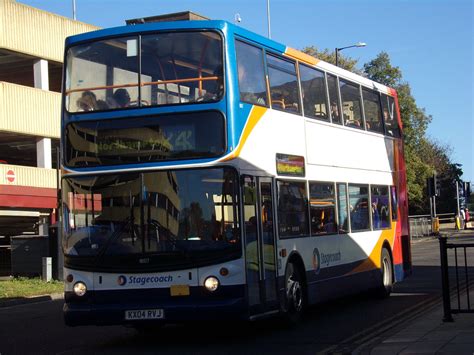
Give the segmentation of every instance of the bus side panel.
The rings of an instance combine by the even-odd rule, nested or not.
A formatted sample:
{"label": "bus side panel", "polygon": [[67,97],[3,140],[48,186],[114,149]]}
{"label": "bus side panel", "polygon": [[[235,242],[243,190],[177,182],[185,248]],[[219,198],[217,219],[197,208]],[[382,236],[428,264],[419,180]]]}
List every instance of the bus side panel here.
{"label": "bus side panel", "polygon": [[[302,259],[305,266],[305,272],[308,291],[308,302],[311,304],[369,289],[377,286],[380,281],[380,262],[382,246],[387,241],[392,247],[394,244],[396,223],[393,223],[391,229],[344,234],[313,237],[306,237],[295,239],[284,239],[279,241],[279,256],[282,249],[286,249],[287,256],[294,252],[298,252]],[[289,259],[279,257],[279,282],[280,296],[284,296],[284,282],[286,265]]]}

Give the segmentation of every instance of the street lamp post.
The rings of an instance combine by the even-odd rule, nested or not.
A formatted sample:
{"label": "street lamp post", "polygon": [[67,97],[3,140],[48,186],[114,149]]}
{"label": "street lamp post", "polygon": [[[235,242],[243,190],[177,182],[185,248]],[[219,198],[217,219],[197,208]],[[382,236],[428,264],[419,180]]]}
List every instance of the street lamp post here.
{"label": "street lamp post", "polygon": [[358,42],[356,44],[344,47],[337,48],[337,47],[335,48],[336,66],[338,66],[338,55],[339,51],[341,51],[348,48],[359,47],[365,47],[367,44],[363,42]]}
{"label": "street lamp post", "polygon": [[268,33],[268,38],[272,39],[271,38],[271,32],[270,15],[270,0],[267,0],[267,17]]}

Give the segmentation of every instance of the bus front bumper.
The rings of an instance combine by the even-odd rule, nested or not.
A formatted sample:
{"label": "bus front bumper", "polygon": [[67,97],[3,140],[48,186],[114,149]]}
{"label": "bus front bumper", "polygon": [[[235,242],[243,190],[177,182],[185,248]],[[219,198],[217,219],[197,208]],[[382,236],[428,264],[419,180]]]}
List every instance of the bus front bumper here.
{"label": "bus front bumper", "polygon": [[[245,297],[239,295],[239,297],[212,299],[212,296],[207,299],[181,298],[176,300],[170,299],[159,301],[153,300],[126,302],[109,302],[93,303],[94,296],[87,302],[79,302],[69,301],[67,296],[63,309],[65,324],[69,326],[92,325],[135,325],[157,323],[177,323],[190,321],[215,320],[237,320],[248,319],[248,309]],[[150,319],[126,320],[126,311],[140,311],[142,310],[157,310],[162,313],[162,319]]]}

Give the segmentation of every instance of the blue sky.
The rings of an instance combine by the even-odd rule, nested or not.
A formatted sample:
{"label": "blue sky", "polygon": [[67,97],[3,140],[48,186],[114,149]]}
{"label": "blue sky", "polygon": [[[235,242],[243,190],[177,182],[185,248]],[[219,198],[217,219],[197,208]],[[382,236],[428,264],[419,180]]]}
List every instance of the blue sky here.
{"label": "blue sky", "polygon": [[[313,45],[321,49],[347,46],[360,41],[367,43],[367,47],[347,49],[342,53],[359,60],[359,67],[376,57],[379,52],[384,51],[390,55],[392,64],[401,68],[404,80],[409,83],[418,105],[434,118],[427,131],[430,136],[443,144],[448,144],[452,149],[451,160],[463,165],[463,180],[474,182],[474,138],[473,83],[474,79],[473,64],[473,1],[467,0],[270,0],[272,39],[298,49]],[[233,20],[238,12],[242,20],[241,26],[267,36],[266,0],[179,0],[76,0],[77,19],[101,27],[111,27],[125,25],[125,19],[144,17],[188,10],[193,11],[214,19]],[[22,3],[72,18],[72,0],[16,0]]]}

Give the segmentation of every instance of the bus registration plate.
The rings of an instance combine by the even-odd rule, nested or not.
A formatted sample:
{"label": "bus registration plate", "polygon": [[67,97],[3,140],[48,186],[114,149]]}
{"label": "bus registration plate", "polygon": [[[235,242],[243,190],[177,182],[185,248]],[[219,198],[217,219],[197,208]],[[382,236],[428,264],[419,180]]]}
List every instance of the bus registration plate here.
{"label": "bus registration plate", "polygon": [[125,320],[133,320],[152,319],[163,319],[164,317],[164,313],[163,309],[149,309],[145,310],[126,310],[125,313]]}

